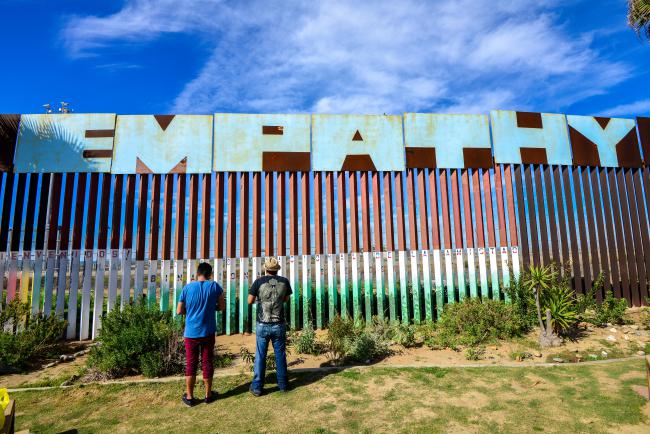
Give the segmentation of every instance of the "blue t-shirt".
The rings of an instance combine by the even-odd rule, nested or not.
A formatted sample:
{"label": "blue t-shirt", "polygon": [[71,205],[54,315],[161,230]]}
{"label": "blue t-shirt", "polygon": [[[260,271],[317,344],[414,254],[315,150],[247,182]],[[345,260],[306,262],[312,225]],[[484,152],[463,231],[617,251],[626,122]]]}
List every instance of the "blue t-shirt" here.
{"label": "blue t-shirt", "polygon": [[219,297],[220,297],[224,290],[214,281],[194,281],[185,286],[181,293],[179,301],[185,303],[186,316],[184,336],[188,338],[198,338],[207,337],[215,334],[216,330],[216,321],[215,314]]}

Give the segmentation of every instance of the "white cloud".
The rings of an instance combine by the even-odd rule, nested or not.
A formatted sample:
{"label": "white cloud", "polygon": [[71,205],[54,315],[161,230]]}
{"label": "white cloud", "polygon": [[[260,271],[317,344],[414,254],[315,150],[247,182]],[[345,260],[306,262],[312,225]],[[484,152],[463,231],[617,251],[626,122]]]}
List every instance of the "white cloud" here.
{"label": "white cloud", "polygon": [[650,115],[650,98],[640,100],[626,104],[619,105],[605,110],[600,114],[603,116],[608,116],[612,117],[616,116],[623,117],[641,116],[646,115]]}
{"label": "white cloud", "polygon": [[589,34],[570,34],[552,11],[557,2],[516,0],[504,4],[487,0],[455,0],[425,1],[417,0],[360,2],[349,0],[334,0],[318,2],[272,1],[235,2],[199,0],[127,0],[120,12],[104,17],[73,17],[64,28],[63,37],[72,56],[85,56],[101,52],[102,47],[116,43],[142,44],[168,33],[185,33],[213,43],[213,51],[197,74],[175,98],[170,109],[177,112],[247,111],[254,112],[281,112],[312,111],[317,112],[398,113],[405,111],[486,112],[493,108],[556,110],[587,97],[606,92],[608,88],[625,80],[630,74],[630,66],[607,60],[594,48]]}

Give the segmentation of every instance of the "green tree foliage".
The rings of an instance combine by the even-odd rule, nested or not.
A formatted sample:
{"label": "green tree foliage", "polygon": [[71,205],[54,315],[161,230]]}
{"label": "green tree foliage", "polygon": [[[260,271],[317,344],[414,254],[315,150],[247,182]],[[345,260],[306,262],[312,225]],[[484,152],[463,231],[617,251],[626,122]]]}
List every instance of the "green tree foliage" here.
{"label": "green tree foliage", "polygon": [[650,0],[628,0],[628,24],[639,36],[643,35],[650,40]]}

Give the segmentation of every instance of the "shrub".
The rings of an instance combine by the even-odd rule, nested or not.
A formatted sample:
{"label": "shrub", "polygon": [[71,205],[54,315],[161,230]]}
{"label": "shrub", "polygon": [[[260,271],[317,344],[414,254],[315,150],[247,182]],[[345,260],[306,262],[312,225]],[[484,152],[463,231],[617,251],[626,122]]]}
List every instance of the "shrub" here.
{"label": "shrub", "polygon": [[517,280],[513,275],[511,278],[511,283],[509,287],[505,287],[504,290],[508,297],[510,303],[515,311],[520,317],[527,327],[531,329],[537,324],[537,312],[533,293],[530,288],[522,284],[523,279],[527,276],[525,271]]}
{"label": "shrub", "polygon": [[426,341],[427,345],[435,349],[440,348],[450,348],[454,349],[461,345],[468,346],[476,346],[484,342],[521,336],[528,331],[528,324],[513,306],[502,301],[494,300],[482,300],[475,298],[467,298],[463,302],[447,305],[441,316],[434,332]]}
{"label": "shrub", "polygon": [[355,321],[349,318],[342,318],[338,316],[331,321],[328,331],[328,349],[335,360],[343,361],[364,362],[386,356],[390,352],[389,348],[386,328],[381,325],[377,325],[366,327],[361,320]]}
{"label": "shrub", "polygon": [[416,337],[416,326],[408,324],[404,324],[398,321],[390,321],[386,319],[380,319],[377,317],[373,317],[371,328],[372,331],[386,341],[395,344],[408,348],[416,346],[417,342]]}
{"label": "shrub", "polygon": [[[248,367],[250,371],[254,371],[255,354],[249,350],[245,347],[240,347],[240,356],[244,364]],[[272,353],[267,353],[266,362],[267,371],[275,371],[277,368],[274,352],[270,352]]]}
{"label": "shrub", "polygon": [[465,358],[468,360],[473,361],[477,361],[483,359],[485,356],[485,347],[483,346],[470,346],[465,352]]}
{"label": "shrub", "polygon": [[625,311],[628,307],[627,302],[624,298],[618,299],[614,297],[612,291],[608,291],[605,298],[601,304],[596,304],[593,318],[587,320],[597,325],[602,325],[607,323],[618,324],[623,324],[624,322],[623,318]]}
{"label": "shrub", "polygon": [[377,359],[385,356],[389,354],[388,343],[378,334],[366,329],[363,329],[350,338],[345,340],[345,351],[344,356],[345,360],[360,362],[365,362]]}
{"label": "shrub", "polygon": [[398,323],[394,323],[391,328],[392,332],[392,340],[393,342],[406,348],[410,348],[416,346],[415,328],[413,325]]}
{"label": "shrub", "polygon": [[323,351],[322,345],[317,340],[315,331],[311,322],[309,322],[296,336],[291,339],[291,343],[297,353],[301,354],[320,355]]}
{"label": "shrub", "polygon": [[330,322],[327,334],[328,345],[328,349],[333,355],[334,359],[342,359],[345,355],[345,350],[346,340],[351,338],[355,333],[355,323],[350,319],[345,319],[339,316],[337,316]]}
{"label": "shrub", "polygon": [[126,305],[123,310],[116,309],[107,314],[102,322],[102,326],[97,340],[99,344],[91,350],[88,362],[89,366],[96,369],[109,377],[115,377],[130,374],[142,374],[148,377],[154,377],[182,372],[184,364],[184,354],[180,324],[173,319],[170,312],[162,312],[156,307],[150,308],[140,303],[133,305]]}
{"label": "shrub", "polygon": [[8,304],[0,314],[0,372],[8,372],[25,369],[38,359],[54,355],[62,343],[62,337],[67,325],[66,321],[55,316],[29,315],[29,306],[16,300]]}

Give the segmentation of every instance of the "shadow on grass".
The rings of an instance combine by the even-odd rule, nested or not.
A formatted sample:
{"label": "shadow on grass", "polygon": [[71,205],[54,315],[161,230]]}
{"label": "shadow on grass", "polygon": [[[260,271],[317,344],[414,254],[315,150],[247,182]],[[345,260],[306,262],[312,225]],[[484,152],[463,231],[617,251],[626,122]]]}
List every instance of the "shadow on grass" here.
{"label": "shadow on grass", "polygon": [[[330,375],[342,372],[347,368],[343,368],[314,372],[301,372],[292,374],[290,370],[289,374],[289,391],[295,390],[318,382]],[[252,374],[250,379],[219,395],[220,399],[237,396],[243,394],[248,394],[252,379]],[[276,377],[274,373],[268,373],[265,378],[265,386],[263,390],[263,395],[266,395],[281,391],[276,384]]]}

